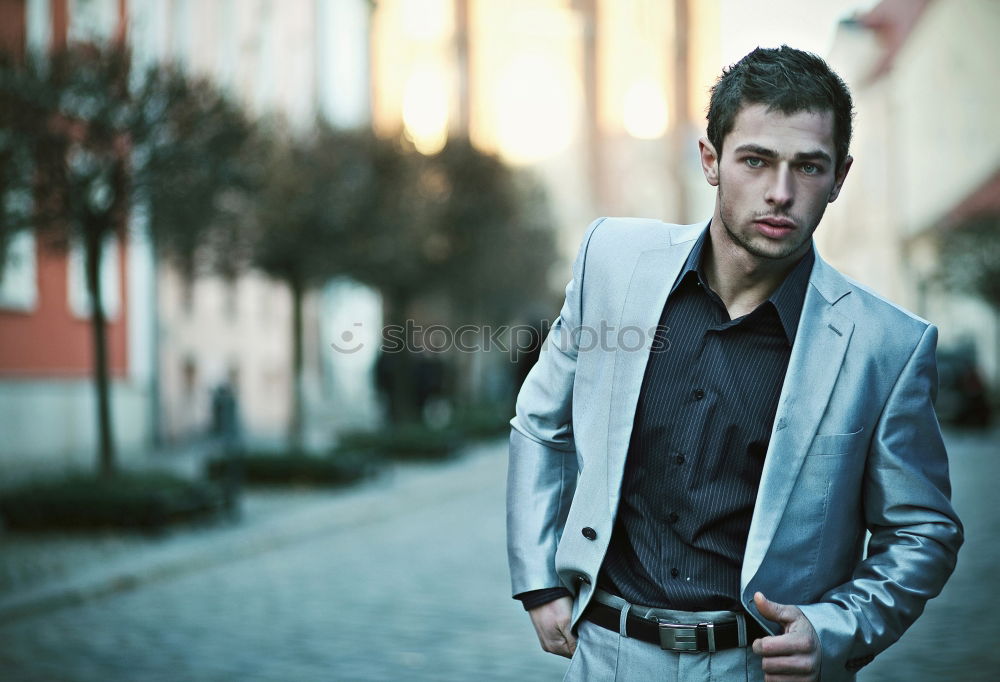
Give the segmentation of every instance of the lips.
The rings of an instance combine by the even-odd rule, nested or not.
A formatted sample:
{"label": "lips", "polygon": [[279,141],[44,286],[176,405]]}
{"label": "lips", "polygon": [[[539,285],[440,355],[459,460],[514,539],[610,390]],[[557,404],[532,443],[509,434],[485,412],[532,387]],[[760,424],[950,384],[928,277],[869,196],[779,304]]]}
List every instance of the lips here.
{"label": "lips", "polygon": [[758,231],[768,237],[777,238],[783,237],[796,229],[795,222],[790,219],[781,217],[767,217],[754,220],[754,225]]}

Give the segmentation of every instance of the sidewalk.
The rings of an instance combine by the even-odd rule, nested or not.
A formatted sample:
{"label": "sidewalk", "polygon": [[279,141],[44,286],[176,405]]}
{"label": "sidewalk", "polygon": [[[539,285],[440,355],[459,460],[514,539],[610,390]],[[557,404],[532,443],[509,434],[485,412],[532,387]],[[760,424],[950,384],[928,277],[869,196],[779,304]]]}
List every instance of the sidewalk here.
{"label": "sidewalk", "polygon": [[[42,534],[0,533],[0,624],[186,573],[260,554],[344,527],[361,525],[383,519],[384,496],[404,497],[416,505],[438,499],[450,489],[459,489],[473,470],[494,458],[506,445],[497,441],[471,446],[456,459],[439,463],[412,463],[392,465],[375,478],[352,487],[328,490],[305,488],[244,489],[239,521],[223,520],[199,526],[175,528],[160,536],[115,533],[87,534]],[[196,455],[172,461],[168,466],[185,470],[198,466]]]}

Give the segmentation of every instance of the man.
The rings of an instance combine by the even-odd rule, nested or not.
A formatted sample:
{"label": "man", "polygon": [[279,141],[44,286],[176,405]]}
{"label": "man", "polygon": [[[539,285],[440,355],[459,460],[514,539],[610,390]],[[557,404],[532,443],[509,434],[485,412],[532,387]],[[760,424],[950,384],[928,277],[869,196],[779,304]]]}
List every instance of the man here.
{"label": "man", "polygon": [[521,388],[511,434],[508,488],[508,546],[514,596],[525,604],[544,650],[573,658],[566,680],[846,679],[895,641],[939,592],[953,569],[963,530],[951,506],[946,456],[934,410],[936,328],[839,274],[815,254],[811,238],[828,204],[836,199],[850,170],[851,98],[846,86],[819,57],[786,47],[756,50],[725,71],[711,92],[707,136],[699,141],[704,176],[718,193],[709,223],[685,226],[636,219],[601,219],[586,232],[562,309],[539,360]]}

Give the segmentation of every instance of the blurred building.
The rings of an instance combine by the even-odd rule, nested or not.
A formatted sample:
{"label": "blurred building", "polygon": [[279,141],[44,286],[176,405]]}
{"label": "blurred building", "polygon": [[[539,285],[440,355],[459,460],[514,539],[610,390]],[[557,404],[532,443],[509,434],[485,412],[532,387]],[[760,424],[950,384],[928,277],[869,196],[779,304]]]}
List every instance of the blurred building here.
{"label": "blurred building", "polygon": [[[254,272],[228,281],[209,276],[188,280],[156,257],[147,238],[141,207],[136,207],[125,242],[107,244],[102,273],[108,313],[113,425],[120,458],[127,463],[157,447],[203,437],[211,427],[211,393],[223,383],[234,384],[242,425],[251,442],[282,439],[288,424],[292,388],[290,296],[284,287]],[[338,127],[370,126],[369,29],[371,6],[367,0],[3,0],[0,4],[0,48],[43,52],[76,41],[128,40],[138,61],[174,61],[223,85],[256,116],[282,117],[294,130],[305,131],[320,115]],[[29,232],[17,235],[8,250],[0,286],[0,467],[3,484],[44,471],[70,468],[91,469],[95,465],[96,431],[89,310],[80,248],[60,252]],[[359,333],[364,349],[352,354],[335,353],[329,344],[358,322],[370,336],[379,325],[379,301],[373,291],[341,281],[311,294],[306,301],[306,441],[318,447],[330,442],[339,428],[369,424],[378,415],[370,378],[375,342]]]}
{"label": "blurred building", "polygon": [[[587,225],[601,215],[638,215],[682,223],[710,214],[715,197],[701,179],[696,140],[702,133],[709,88],[719,69],[719,0],[427,0],[378,0],[374,5],[372,28],[372,116],[376,132],[385,136],[404,136],[424,155],[439,152],[450,137],[468,138],[476,147],[534,175],[546,189],[553,217],[559,260],[547,271],[550,287],[524,306],[531,316],[550,317],[558,310],[558,297],[570,275],[570,266]],[[452,360],[467,367],[468,395],[491,401],[489,386],[502,387],[511,367],[506,354],[479,354]],[[426,322],[447,321],[455,327],[469,320],[450,319],[445,307],[426,306],[416,313]]]}
{"label": "blurred building", "polygon": [[884,0],[867,13],[842,23],[829,60],[847,78],[856,98],[856,136],[852,146],[855,162],[840,199],[832,205],[816,238],[823,255],[844,272],[940,326],[940,348],[972,345],[979,366],[995,387],[1000,387],[1000,321],[997,310],[970,294],[947,289],[942,279],[941,245],[976,216],[1000,220],[1000,140],[996,113],[1000,105],[1000,84],[995,73],[1000,57],[1000,6],[993,0]]}
{"label": "blurred building", "polygon": [[[236,97],[254,117],[277,119],[297,133],[306,133],[320,117],[343,128],[370,127],[369,27],[371,10],[368,0],[127,0],[128,39],[141,60],[179,63],[192,73],[208,76]],[[156,336],[158,362],[160,433],[168,444],[202,436],[210,426],[212,390],[223,383],[231,383],[237,397],[241,422],[251,443],[275,444],[286,436],[292,403],[292,310],[290,293],[284,285],[254,272],[229,280],[208,274],[189,281],[174,268],[161,264],[157,281],[159,320]],[[379,416],[371,380],[375,342],[369,342],[356,354],[337,353],[330,344],[357,323],[372,333],[381,322],[378,295],[353,283],[340,282],[308,294],[304,306],[304,379],[306,444],[324,448],[341,428],[366,426]]]}
{"label": "blurred building", "polygon": [[377,131],[386,135],[403,133],[425,154],[440,150],[449,135],[467,135],[480,148],[533,171],[544,181],[553,204],[564,262],[553,270],[553,288],[559,291],[565,283],[571,261],[587,224],[600,215],[638,215],[674,221],[694,220],[710,213],[715,195],[702,186],[696,139],[702,134],[709,87],[719,69],[719,0],[511,0],[501,3],[488,0],[378,0],[373,17],[373,119]]}

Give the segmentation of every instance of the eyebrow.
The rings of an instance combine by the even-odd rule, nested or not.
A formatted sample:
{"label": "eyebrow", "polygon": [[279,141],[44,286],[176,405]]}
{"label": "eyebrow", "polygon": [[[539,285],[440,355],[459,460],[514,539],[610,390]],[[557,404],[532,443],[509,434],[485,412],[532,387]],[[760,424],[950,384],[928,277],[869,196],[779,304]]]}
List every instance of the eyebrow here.
{"label": "eyebrow", "polygon": [[[779,154],[775,151],[755,144],[745,144],[738,147],[734,150],[737,153],[750,153],[770,159],[778,158]],[[818,149],[805,152],[798,153],[792,158],[797,161],[822,160],[832,165],[833,161],[829,154],[822,150]]]}

